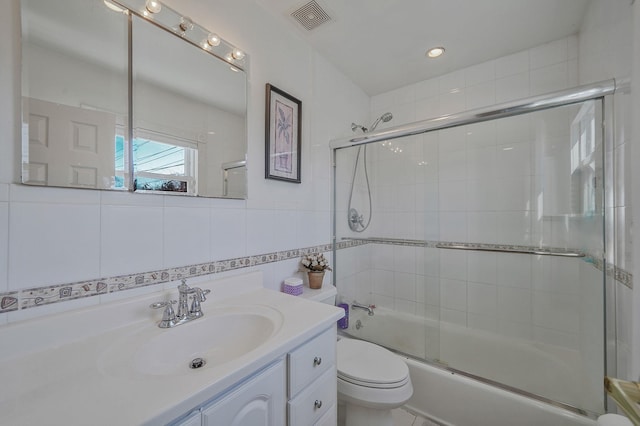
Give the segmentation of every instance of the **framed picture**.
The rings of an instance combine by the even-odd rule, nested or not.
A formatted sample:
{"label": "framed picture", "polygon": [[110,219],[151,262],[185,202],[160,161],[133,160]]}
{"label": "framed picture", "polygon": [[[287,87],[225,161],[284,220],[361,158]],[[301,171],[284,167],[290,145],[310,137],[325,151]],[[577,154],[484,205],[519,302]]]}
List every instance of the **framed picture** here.
{"label": "framed picture", "polygon": [[265,178],[297,183],[301,183],[301,101],[281,90],[269,84],[266,84],[266,112],[265,135]]}

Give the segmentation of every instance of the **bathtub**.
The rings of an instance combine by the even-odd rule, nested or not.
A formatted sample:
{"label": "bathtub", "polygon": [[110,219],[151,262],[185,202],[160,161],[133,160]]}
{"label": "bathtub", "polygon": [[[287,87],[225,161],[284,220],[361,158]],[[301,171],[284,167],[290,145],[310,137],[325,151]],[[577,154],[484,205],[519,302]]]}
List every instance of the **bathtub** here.
{"label": "bathtub", "polygon": [[[443,323],[383,308],[375,308],[375,316],[369,316],[363,311],[351,310],[347,335],[373,342],[405,354],[414,388],[414,395],[406,405],[408,410],[444,425],[461,426],[534,426],[547,425],[560,426],[597,425],[593,419],[536,399],[494,386],[457,372],[453,368],[468,371],[474,375],[516,387],[524,382],[528,392],[578,407],[585,407],[594,413],[603,413],[602,372],[584,371],[580,351],[523,340],[517,340],[452,324]],[[423,362],[414,358],[441,359],[449,363],[452,369],[443,364]]]}

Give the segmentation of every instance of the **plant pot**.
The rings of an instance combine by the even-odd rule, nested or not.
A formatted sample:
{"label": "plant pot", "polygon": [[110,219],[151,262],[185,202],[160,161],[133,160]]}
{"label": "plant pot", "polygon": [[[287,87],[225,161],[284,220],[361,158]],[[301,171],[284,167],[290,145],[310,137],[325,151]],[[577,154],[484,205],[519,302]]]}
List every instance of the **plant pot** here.
{"label": "plant pot", "polygon": [[308,274],[309,284],[309,288],[314,289],[321,289],[325,272],[326,271],[309,271]]}

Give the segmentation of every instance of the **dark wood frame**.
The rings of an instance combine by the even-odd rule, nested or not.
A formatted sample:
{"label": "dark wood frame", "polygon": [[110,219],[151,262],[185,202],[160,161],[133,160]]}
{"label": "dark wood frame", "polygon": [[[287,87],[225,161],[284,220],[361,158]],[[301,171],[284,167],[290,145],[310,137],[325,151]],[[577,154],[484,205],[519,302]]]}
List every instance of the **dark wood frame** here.
{"label": "dark wood frame", "polygon": [[[283,91],[267,83],[266,88],[265,121],[265,178],[278,180],[295,183],[301,183],[301,161],[302,153],[301,149],[302,121],[302,102]],[[295,171],[291,177],[275,174],[278,171],[272,170],[271,153],[275,150],[276,138],[271,136],[275,134],[275,120],[272,124],[272,119],[277,119],[275,109],[272,105],[272,101],[281,100],[288,107],[292,109],[292,127],[294,128],[292,134],[296,140],[291,142],[291,154],[296,156],[290,161],[295,161],[296,167]]]}

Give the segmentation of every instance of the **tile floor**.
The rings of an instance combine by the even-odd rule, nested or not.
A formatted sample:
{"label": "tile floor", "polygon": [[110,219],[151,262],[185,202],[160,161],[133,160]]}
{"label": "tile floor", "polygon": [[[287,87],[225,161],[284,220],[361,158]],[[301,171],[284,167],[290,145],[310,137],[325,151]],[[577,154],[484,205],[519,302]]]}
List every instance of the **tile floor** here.
{"label": "tile floor", "polygon": [[432,421],[424,418],[420,416],[417,416],[409,412],[402,408],[392,410],[392,414],[394,422],[394,426],[440,426],[439,424]]}

